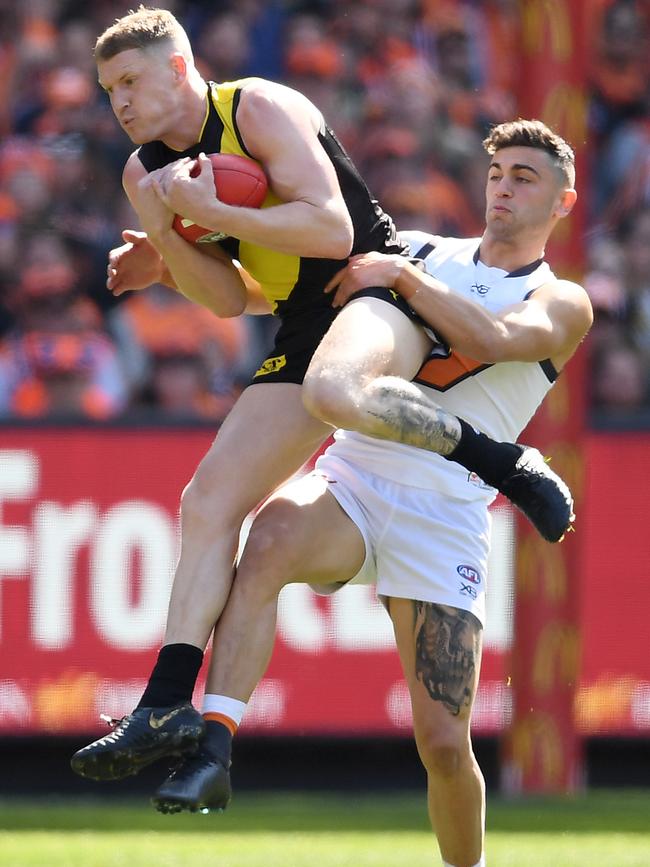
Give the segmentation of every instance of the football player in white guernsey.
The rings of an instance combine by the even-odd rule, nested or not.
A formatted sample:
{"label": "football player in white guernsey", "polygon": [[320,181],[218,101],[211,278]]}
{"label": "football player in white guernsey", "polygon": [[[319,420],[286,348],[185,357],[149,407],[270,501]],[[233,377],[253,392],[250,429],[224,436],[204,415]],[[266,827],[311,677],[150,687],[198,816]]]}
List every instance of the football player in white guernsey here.
{"label": "football player in white guernsey", "polygon": [[[446,867],[484,867],[485,785],[470,744],[470,720],[480,667],[490,521],[488,507],[496,492],[474,474],[432,452],[339,429],[334,442],[318,460],[313,472],[282,487],[257,514],[244,548],[228,603],[215,631],[214,648],[204,707],[208,728],[198,755],[188,758],[159,788],[153,802],[161,812],[221,808],[229,803],[230,744],[254,688],[268,665],[274,640],[278,593],[289,582],[307,582],[321,592],[333,592],[346,583],[374,583],[390,615],[411,699],[417,748],[428,775],[428,809]],[[330,284],[337,305],[365,286],[385,285],[400,293],[431,327],[439,340],[409,389],[429,395],[450,413],[461,415],[493,437],[515,440],[589,329],[593,317],[589,300],[581,286],[556,278],[542,257],[549,234],[575,203],[573,153],[563,140],[538,121],[518,121],[496,126],[484,144],[492,158],[487,181],[486,230],[480,239],[437,238],[417,232],[405,234],[413,255],[423,258],[425,271],[398,257],[369,254],[357,258]]]}

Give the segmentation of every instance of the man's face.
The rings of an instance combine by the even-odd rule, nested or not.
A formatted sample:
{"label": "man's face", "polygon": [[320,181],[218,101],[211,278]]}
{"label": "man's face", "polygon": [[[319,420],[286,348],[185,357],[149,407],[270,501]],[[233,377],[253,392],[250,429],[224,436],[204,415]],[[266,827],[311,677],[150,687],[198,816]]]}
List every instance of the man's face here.
{"label": "man's face", "polygon": [[136,144],[163,139],[173,125],[176,93],[174,74],[169,51],[162,48],[145,50],[133,49],[126,50],[107,60],[98,61],[98,78],[101,87],[108,93],[113,111],[120,124],[131,140]]}
{"label": "man's face", "polygon": [[492,234],[498,237],[511,238],[534,232],[546,231],[550,233],[557,220],[568,213],[574,200],[574,194],[567,195],[568,185],[548,154],[537,148],[517,146],[501,149],[492,156],[486,187],[486,223]]}

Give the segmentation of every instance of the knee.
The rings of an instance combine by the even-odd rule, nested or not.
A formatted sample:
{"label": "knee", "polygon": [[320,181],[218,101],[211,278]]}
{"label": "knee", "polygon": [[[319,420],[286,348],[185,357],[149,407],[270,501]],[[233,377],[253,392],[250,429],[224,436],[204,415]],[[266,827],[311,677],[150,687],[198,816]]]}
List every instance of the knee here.
{"label": "knee", "polygon": [[248,509],[238,508],[237,498],[231,496],[225,486],[219,484],[219,477],[208,467],[200,464],[192,478],[183,491],[180,500],[180,514],[183,527],[205,527],[208,532],[223,534],[229,532],[238,533],[242,522],[246,516]]}
{"label": "knee", "polygon": [[299,579],[295,546],[295,536],[289,516],[284,516],[281,509],[273,509],[273,502],[257,516],[250,529],[236,574],[236,582],[241,590],[249,588],[253,592],[279,592],[285,584]]}
{"label": "knee", "polygon": [[302,391],[303,405],[311,415],[335,427],[344,428],[354,428],[361,403],[361,389],[357,372],[354,377],[347,376],[344,372],[333,366],[322,366],[316,370],[309,370],[303,382]]}
{"label": "knee", "polygon": [[182,492],[180,502],[180,509],[183,522],[193,521],[200,517],[205,517],[208,511],[211,492],[210,487],[200,466]]}
{"label": "knee", "polygon": [[448,780],[456,777],[471,759],[471,748],[467,737],[458,737],[452,732],[437,732],[429,731],[418,739],[418,748],[421,759],[429,776],[443,780]]}

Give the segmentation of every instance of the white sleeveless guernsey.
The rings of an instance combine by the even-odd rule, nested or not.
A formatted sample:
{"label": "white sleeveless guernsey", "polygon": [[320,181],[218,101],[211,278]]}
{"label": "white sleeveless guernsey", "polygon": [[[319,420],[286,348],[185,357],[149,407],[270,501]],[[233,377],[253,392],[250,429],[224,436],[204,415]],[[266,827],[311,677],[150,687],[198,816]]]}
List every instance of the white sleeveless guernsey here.
{"label": "white sleeveless guernsey", "polygon": [[[515,442],[552,386],[557,374],[550,361],[480,363],[439,345],[435,347],[413,381],[427,397],[448,412],[460,417],[495,440]],[[495,313],[525,299],[536,289],[555,278],[548,265],[542,260],[511,273],[498,268],[485,266],[478,258],[480,238],[468,239],[444,238],[414,231],[400,233],[400,237],[408,243],[412,256],[424,259],[427,272],[449,286],[451,290]],[[328,452],[378,475],[410,486],[432,489],[461,500],[493,500],[497,492],[460,465],[428,451],[346,430],[338,430]]]}

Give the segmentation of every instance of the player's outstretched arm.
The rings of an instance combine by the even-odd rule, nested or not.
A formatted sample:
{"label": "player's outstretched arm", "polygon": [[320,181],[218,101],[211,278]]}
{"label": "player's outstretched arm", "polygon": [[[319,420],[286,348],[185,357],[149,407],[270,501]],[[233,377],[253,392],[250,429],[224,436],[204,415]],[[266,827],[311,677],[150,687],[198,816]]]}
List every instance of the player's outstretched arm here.
{"label": "player's outstretched arm", "polygon": [[204,306],[220,317],[236,316],[244,312],[247,302],[247,290],[238,270],[228,256],[219,249],[203,252],[182,239],[172,227],[174,214],[164,203],[154,188],[153,178],[147,173],[135,153],[128,161],[124,171],[123,182],[126,193],[140,220],[149,242],[157,252],[164,267],[160,270],[161,281],[175,288],[191,300]]}
{"label": "player's outstretched arm", "polygon": [[478,361],[492,363],[511,361],[532,362],[550,359],[559,371],[573,354],[589,330],[593,321],[593,312],[587,292],[580,285],[564,280],[554,280],[537,289],[531,297],[494,314],[480,305],[453,292],[444,284],[409,264],[396,279],[394,287],[422,317],[457,351]]}
{"label": "player's outstretched arm", "polygon": [[156,172],[162,197],[169,209],[190,219],[197,224],[273,250],[299,256],[345,259],[349,254],[353,241],[353,227],[334,168],[317,137],[324,122],[316,107],[298,92],[279,84],[256,80],[243,89],[237,113],[238,127],[250,155],[262,164],[273,192],[282,200],[281,204],[260,209],[228,206],[217,200],[207,157],[201,157],[201,173],[192,179],[190,162],[180,160]]}
{"label": "player's outstretched arm", "polygon": [[419,269],[403,257],[370,252],[353,257],[348,265],[331,280],[325,291],[332,293],[334,306],[342,306],[356,292],[370,286],[385,286],[395,289],[450,347],[480,362],[491,363],[506,361],[539,361],[550,358],[558,371],[571,356],[592,325],[593,314],[588,295],[582,287],[569,281],[555,280],[537,289],[531,297],[496,314],[451,290],[447,285]]}

